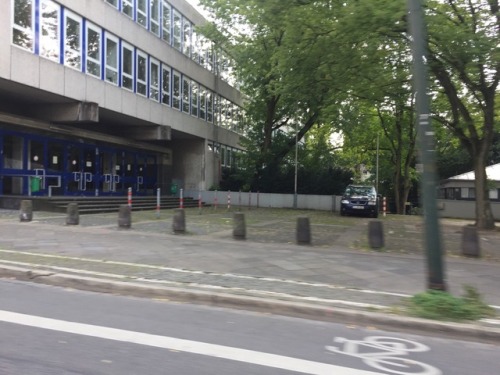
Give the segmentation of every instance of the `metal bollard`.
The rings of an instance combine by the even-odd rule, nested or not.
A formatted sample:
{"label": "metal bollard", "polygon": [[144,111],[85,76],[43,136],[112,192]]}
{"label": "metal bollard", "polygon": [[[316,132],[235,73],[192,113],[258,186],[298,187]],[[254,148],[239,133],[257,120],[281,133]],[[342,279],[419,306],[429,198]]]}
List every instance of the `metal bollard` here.
{"label": "metal bollard", "polygon": [[379,249],[384,247],[384,238],[383,225],[381,221],[375,220],[373,220],[369,222],[368,233],[369,244],[371,248],[375,249]]}
{"label": "metal bollard", "polygon": [[76,203],[68,203],[67,208],[66,225],[78,225],[79,223],[79,213],[78,204]]}
{"label": "metal bollard", "polygon": [[28,222],[32,221],[33,215],[33,208],[32,201],[30,200],[21,200],[20,207],[20,221],[23,222]]}
{"label": "metal bollard", "polygon": [[235,212],[233,215],[233,238],[242,240],[246,239],[246,229],[245,218],[244,213],[240,212]]}
{"label": "metal bollard", "polygon": [[183,208],[179,208],[174,210],[173,223],[173,232],[176,234],[180,234],[185,233],[185,226],[186,228],[185,221],[185,212]]}
{"label": "metal bollard", "polygon": [[470,226],[464,226],[462,234],[462,255],[469,257],[476,257],[476,258],[480,257],[480,249],[479,240],[476,227]]}
{"label": "metal bollard", "polygon": [[118,222],[118,226],[121,228],[130,228],[131,226],[131,207],[127,205],[120,205],[119,208]]}
{"label": "metal bollard", "polygon": [[307,245],[311,244],[311,234],[309,217],[305,216],[297,217],[296,238],[297,244],[302,245]]}

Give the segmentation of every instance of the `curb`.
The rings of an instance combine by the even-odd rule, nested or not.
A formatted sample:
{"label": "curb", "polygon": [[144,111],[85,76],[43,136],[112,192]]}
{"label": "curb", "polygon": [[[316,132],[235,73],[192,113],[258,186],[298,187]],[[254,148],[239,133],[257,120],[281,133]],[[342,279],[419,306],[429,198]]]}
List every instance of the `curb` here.
{"label": "curb", "polygon": [[425,319],[336,307],[317,305],[309,303],[289,301],[226,293],[201,291],[194,288],[168,287],[152,285],[145,283],[119,281],[71,274],[58,273],[1,265],[0,270],[0,278],[17,280],[87,291],[137,297],[168,300],[176,302],[198,304],[228,308],[323,321],[403,331],[425,333],[437,336],[447,336],[478,341],[495,342],[500,342],[500,328],[492,327],[485,327],[477,324],[434,321]]}

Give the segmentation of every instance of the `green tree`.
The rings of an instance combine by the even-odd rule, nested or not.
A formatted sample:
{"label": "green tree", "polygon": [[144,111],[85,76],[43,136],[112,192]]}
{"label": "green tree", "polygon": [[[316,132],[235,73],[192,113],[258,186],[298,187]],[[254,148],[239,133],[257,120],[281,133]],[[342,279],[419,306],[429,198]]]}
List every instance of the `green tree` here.
{"label": "green tree", "polygon": [[436,79],[433,91],[437,93],[436,102],[441,104],[440,97],[445,98],[449,105],[436,108],[435,119],[458,139],[461,145],[469,154],[474,166],[476,197],[476,225],[483,229],[491,229],[495,226],[489,198],[487,180],[485,169],[489,162],[489,157],[495,134],[500,131],[500,123],[498,115],[498,102],[500,95],[498,87],[500,76],[500,15],[498,0],[478,0],[474,1],[458,0],[439,1],[431,0],[427,2],[427,18],[429,26],[428,57],[430,70]]}

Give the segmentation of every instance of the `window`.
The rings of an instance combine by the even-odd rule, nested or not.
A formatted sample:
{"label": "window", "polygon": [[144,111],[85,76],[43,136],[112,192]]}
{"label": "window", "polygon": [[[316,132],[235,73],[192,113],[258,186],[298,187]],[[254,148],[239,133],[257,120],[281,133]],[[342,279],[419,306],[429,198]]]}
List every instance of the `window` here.
{"label": "window", "polygon": [[172,107],[177,109],[180,110],[180,106],[181,98],[180,94],[181,90],[181,80],[180,73],[174,71],[173,73],[172,92]]}
{"label": "window", "polygon": [[160,79],[159,75],[160,73],[160,69],[159,62],[156,60],[151,58],[150,61],[150,72],[149,91],[150,89],[149,97],[154,100],[159,101],[159,85]]}
{"label": "window", "polygon": [[138,23],[142,26],[146,28],[148,27],[148,21],[147,23],[148,18],[147,13],[147,9],[148,5],[147,4],[147,0],[137,0],[137,7],[136,12],[137,10],[137,16],[136,18]]}
{"label": "window", "polygon": [[213,123],[214,118],[213,117],[213,112],[214,96],[213,92],[209,91],[208,90],[206,97],[206,111],[207,113],[206,118],[208,122]]}
{"label": "window", "polygon": [[188,19],[182,18],[183,23],[183,27],[182,38],[183,36],[182,45],[182,50],[185,55],[189,57],[190,57],[191,51],[191,24]]}
{"label": "window", "polygon": [[182,20],[181,16],[178,12],[174,10],[173,13],[173,47],[179,50],[180,52],[181,48],[181,44],[182,24]]}
{"label": "window", "polygon": [[208,46],[207,39],[202,35],[198,35],[197,38],[198,47],[199,55],[199,64],[204,67],[207,68],[206,64],[207,64],[206,56],[207,52],[207,44]]}
{"label": "window", "polygon": [[65,21],[64,28],[65,32],[64,39],[64,61],[65,65],[72,67],[76,69],[81,70],[81,66],[82,52],[81,48],[82,44],[82,18],[68,11],[65,11]]}
{"label": "window", "polygon": [[188,113],[190,113],[190,79],[186,77],[183,77],[182,82],[182,108],[183,112]]}
{"label": "window", "polygon": [[162,39],[168,43],[171,44],[171,25],[172,27],[171,18],[171,7],[169,3],[164,0],[163,0],[162,11]]}
{"label": "window", "polygon": [[40,55],[55,61],[59,62],[60,40],[60,34],[59,30],[60,22],[60,6],[52,1],[50,0],[43,0],[41,3],[40,30]]}
{"label": "window", "polygon": [[202,86],[200,86],[199,105],[199,117],[204,120],[206,119],[206,99],[207,89]]}
{"label": "window", "polygon": [[137,93],[144,96],[147,96],[147,66],[148,68],[147,59],[147,55],[142,52],[138,51],[137,54],[137,72],[136,76],[137,80]]}
{"label": "window", "polygon": [[106,0],[108,3],[112,5],[116,8],[118,8],[118,0]]}
{"label": "window", "polygon": [[171,91],[170,93],[171,85],[171,68],[167,66],[163,65],[162,68],[162,103],[170,106],[171,104]]}
{"label": "window", "polygon": [[87,22],[86,25],[87,52],[86,65],[86,72],[100,79],[101,77],[101,30],[91,23]]}
{"label": "window", "polygon": [[221,146],[221,164],[222,166],[226,166],[226,146]]}
{"label": "window", "polygon": [[132,19],[134,18],[134,3],[133,5],[134,0],[122,0],[122,12]]}
{"label": "window", "polygon": [[226,99],[225,99],[221,97],[218,102],[217,109],[216,113],[220,116],[219,118],[220,120],[218,124],[216,125],[218,125],[225,128],[227,127],[226,110]]}
{"label": "window", "polygon": [[198,114],[199,96],[199,85],[197,82],[193,81],[191,83],[191,115],[198,117],[199,113]]}
{"label": "window", "polygon": [[214,65],[215,55],[213,49],[213,47],[210,43],[207,47],[207,56],[206,67],[209,71],[214,72]]}
{"label": "window", "polygon": [[160,34],[160,0],[150,0],[150,31],[157,35],[158,37]]}
{"label": "window", "polygon": [[132,91],[134,90],[134,50],[132,46],[122,42],[122,87]]}
{"label": "window", "polygon": [[200,61],[200,53],[199,49],[200,45],[199,41],[199,37],[195,30],[194,31],[194,27],[192,31],[192,35],[191,42],[192,40],[191,58],[197,63],[201,62]]}
{"label": "window", "polygon": [[118,38],[112,35],[106,35],[106,40],[105,44],[106,52],[106,58],[105,67],[106,65],[105,80],[118,86]]}
{"label": "window", "polygon": [[13,43],[18,46],[28,50],[33,51],[34,40],[33,29],[33,18],[34,9],[32,0],[15,0],[13,10]]}

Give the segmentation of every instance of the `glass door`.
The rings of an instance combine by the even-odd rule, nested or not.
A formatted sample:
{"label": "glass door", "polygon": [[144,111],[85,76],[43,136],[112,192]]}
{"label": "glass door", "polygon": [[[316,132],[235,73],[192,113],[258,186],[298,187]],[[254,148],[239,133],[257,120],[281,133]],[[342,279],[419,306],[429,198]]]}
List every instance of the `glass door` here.
{"label": "glass door", "polygon": [[65,179],[66,193],[69,195],[98,195],[98,165],[97,161],[98,151],[95,146],[70,144],[67,149],[67,158],[65,172]]}
{"label": "glass door", "polygon": [[120,176],[115,173],[117,158],[116,152],[113,150],[105,150],[101,149],[99,155],[99,159],[100,163],[99,168],[100,173],[99,180],[99,193],[105,195],[111,195],[115,193],[117,188],[117,185],[120,181]]}
{"label": "glass door", "polygon": [[138,154],[137,159],[137,169],[136,190],[138,194],[145,195],[152,195],[156,193],[155,190],[157,186],[157,169],[156,156],[148,154]]}

